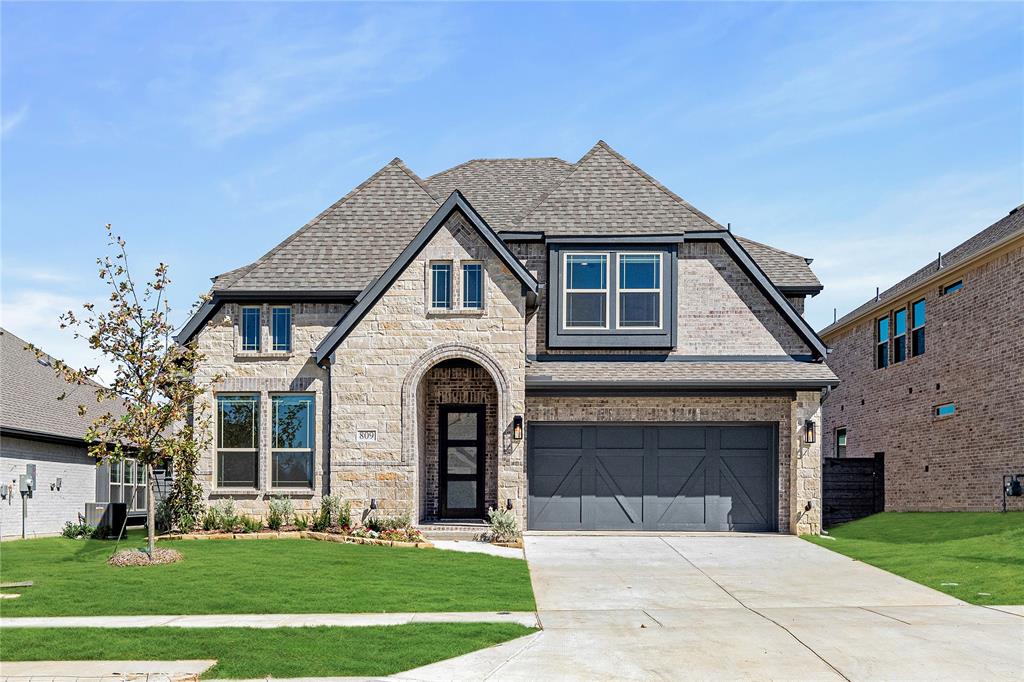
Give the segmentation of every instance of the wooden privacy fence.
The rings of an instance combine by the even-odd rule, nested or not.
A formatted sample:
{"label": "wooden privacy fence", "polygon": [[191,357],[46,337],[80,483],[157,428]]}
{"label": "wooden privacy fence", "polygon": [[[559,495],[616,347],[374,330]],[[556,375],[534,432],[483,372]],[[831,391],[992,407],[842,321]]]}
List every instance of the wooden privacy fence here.
{"label": "wooden privacy fence", "polygon": [[885,493],[884,488],[884,454],[877,454],[872,458],[823,458],[822,468],[823,521],[825,528],[861,518],[884,510]]}

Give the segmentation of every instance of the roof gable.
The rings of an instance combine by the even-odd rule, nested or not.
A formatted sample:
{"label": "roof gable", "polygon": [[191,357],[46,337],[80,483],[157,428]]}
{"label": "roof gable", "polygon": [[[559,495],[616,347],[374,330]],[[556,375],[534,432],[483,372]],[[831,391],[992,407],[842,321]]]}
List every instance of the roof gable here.
{"label": "roof gable", "polygon": [[610,148],[604,141],[600,141],[576,163],[574,169],[536,204],[519,222],[517,229],[525,231],[543,231],[547,236],[576,234],[626,235],[680,233],[686,230],[703,230],[724,229],[720,225],[659,183],[641,169]]}
{"label": "roof gable", "polygon": [[793,290],[818,293],[823,287],[810,267],[807,258],[743,237],[735,236],[736,241],[744,248],[776,286],[784,290]]}
{"label": "roof gable", "polygon": [[346,337],[406,269],[453,213],[460,212],[495,253],[521,282],[525,290],[536,294],[539,282],[511,252],[505,244],[459,192],[455,190],[434,213],[385,272],[359,295],[355,304],[316,348],[314,354],[317,363],[322,363]]}

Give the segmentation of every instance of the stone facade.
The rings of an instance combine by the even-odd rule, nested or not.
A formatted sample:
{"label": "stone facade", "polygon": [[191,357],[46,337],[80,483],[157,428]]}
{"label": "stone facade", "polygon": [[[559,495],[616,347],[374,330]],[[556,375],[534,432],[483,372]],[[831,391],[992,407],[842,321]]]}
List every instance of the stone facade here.
{"label": "stone facade", "polygon": [[[876,312],[826,335],[825,340],[833,349],[828,363],[843,382],[824,401],[823,447],[826,457],[836,455],[835,432],[840,428],[847,429],[846,457],[869,457],[884,451],[886,509],[893,511],[990,511],[1002,508],[1002,475],[1024,473],[1024,451],[1019,443],[1024,426],[1024,314],[1019,291],[1024,291],[1024,248],[1021,239],[965,269],[953,270],[909,292]],[[876,370],[874,320],[922,298],[926,299],[925,354]],[[953,402],[957,411],[951,416],[935,416],[935,406]],[[962,279],[963,289],[940,296],[941,287]],[[1013,509],[1024,509],[1024,498],[1010,498]]]}
{"label": "stone facade", "polygon": [[[820,448],[802,443],[799,434],[804,419],[818,416],[819,396],[818,392],[801,392],[794,395],[779,395],[716,397],[573,397],[530,396],[527,405],[527,427],[532,422],[688,422],[695,423],[740,422],[771,423],[777,425],[779,438],[778,443],[778,528],[795,534],[820,533]],[[810,502],[810,510],[803,509]]]}
{"label": "stone facade", "polygon": [[[25,473],[25,464],[36,464],[37,489],[27,501],[26,530],[27,537],[58,535],[67,521],[77,522],[79,515],[85,513],[85,503],[96,502],[96,460],[88,455],[85,445],[77,446],[51,443],[2,435],[0,442],[0,485],[8,486],[13,483],[13,491],[0,501],[0,537],[5,539],[20,537],[22,520],[22,502],[19,490],[19,476]],[[57,478],[61,479],[60,491],[54,488]]]}

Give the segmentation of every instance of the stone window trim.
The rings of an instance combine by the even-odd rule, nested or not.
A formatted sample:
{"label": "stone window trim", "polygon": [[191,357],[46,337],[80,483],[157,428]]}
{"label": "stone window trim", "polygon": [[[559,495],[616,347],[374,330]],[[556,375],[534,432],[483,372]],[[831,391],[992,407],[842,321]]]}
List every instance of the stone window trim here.
{"label": "stone window trim", "polygon": [[[425,316],[429,318],[454,317],[483,317],[486,313],[486,304],[488,284],[487,268],[482,260],[474,258],[460,259],[449,259],[440,258],[428,260],[425,268],[424,287],[424,306]],[[480,265],[481,279],[481,306],[469,308],[463,306],[463,265]],[[449,307],[433,307],[434,294],[433,287],[433,274],[435,265],[444,265],[449,266]]]}
{"label": "stone window trim", "polygon": [[[271,304],[235,304],[232,316],[234,360],[238,361],[253,360],[285,360],[295,356],[295,321],[294,310],[291,305]],[[287,308],[291,309],[290,341],[289,350],[275,351],[272,335],[272,317],[274,308]],[[245,350],[242,332],[242,317],[246,308],[259,310],[260,327],[259,338],[259,346],[257,350]]]}

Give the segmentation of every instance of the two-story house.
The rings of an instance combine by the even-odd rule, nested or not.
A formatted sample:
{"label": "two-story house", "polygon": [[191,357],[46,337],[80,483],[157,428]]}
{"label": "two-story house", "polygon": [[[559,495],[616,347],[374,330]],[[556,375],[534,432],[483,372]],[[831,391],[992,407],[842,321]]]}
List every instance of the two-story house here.
{"label": "two-story house", "polygon": [[216,426],[199,474],[212,497],[231,496],[258,514],[269,497],[285,494],[308,506],[328,491],[364,508],[409,512],[416,521],[481,518],[491,506],[513,509],[528,529],[673,530],[748,530],[818,533],[820,497],[820,394],[838,381],[824,362],[825,346],[801,316],[804,299],[822,289],[804,258],[735,236],[600,141],[575,164],[555,158],[473,160],[422,180],[397,158],[255,262],[213,278],[212,296],[177,337],[195,344],[208,357],[197,378],[224,377],[207,395]]}
{"label": "two-story house", "polygon": [[[994,511],[1002,508],[1004,477],[1024,474],[1024,448],[1020,445],[1024,423],[1024,206],[1018,208],[820,331],[832,350],[829,360],[842,382],[824,402],[823,444],[825,457],[881,457],[884,467],[885,509],[893,511]],[[1024,498],[1009,498],[1008,507],[1024,510]]]}

